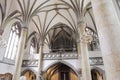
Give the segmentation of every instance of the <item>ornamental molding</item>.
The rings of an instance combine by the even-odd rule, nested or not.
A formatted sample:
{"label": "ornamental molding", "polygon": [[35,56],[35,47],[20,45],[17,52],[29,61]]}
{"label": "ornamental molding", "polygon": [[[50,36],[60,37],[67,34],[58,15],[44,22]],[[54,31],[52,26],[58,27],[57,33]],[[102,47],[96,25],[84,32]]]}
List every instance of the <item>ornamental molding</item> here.
{"label": "ornamental molding", "polygon": [[92,36],[88,34],[85,33],[85,35],[84,33],[80,39],[81,43],[86,43],[86,44],[91,42],[92,40]]}
{"label": "ornamental molding", "polygon": [[[90,66],[96,66],[103,65],[103,61],[102,57],[89,57]],[[23,60],[22,67],[38,67],[38,60]],[[55,56],[54,57],[53,59],[53,55],[47,55],[45,55],[47,56],[42,59],[45,60],[63,60],[59,58]],[[48,56],[50,56],[48,57],[52,56],[52,57],[48,59],[49,58],[45,58]],[[67,54],[66,56],[68,57]],[[78,59],[77,57],[76,59]],[[70,59],[70,58],[69,57],[69,59]]]}

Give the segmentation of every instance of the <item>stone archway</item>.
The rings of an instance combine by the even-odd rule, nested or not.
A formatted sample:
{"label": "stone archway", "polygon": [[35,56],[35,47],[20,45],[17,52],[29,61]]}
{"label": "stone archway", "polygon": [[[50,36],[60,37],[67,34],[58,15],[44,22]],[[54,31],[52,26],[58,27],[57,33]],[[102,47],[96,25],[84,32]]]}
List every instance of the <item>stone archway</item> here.
{"label": "stone archway", "polygon": [[59,62],[57,63],[56,63],[49,67],[44,74],[44,80],[78,80],[78,76],[73,69],[66,65],[66,64]]}
{"label": "stone archway", "polygon": [[36,76],[34,72],[31,70],[27,69],[23,71],[21,75],[22,76],[24,76],[26,80],[36,80]]}
{"label": "stone archway", "polygon": [[103,75],[100,71],[96,69],[92,69],[91,72],[92,80],[104,80]]}

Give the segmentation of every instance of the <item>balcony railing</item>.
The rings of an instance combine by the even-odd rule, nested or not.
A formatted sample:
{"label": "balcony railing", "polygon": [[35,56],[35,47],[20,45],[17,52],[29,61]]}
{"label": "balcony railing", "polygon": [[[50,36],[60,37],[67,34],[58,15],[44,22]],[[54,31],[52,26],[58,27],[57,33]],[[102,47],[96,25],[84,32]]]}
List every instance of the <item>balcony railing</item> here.
{"label": "balcony railing", "polygon": [[90,57],[89,60],[90,60],[90,64],[91,66],[98,65],[103,65],[103,61],[102,57]]}
{"label": "balcony railing", "polygon": [[[65,59],[69,60],[67,59],[71,60],[74,59],[78,59],[78,54],[74,53],[73,55],[73,53],[67,54],[69,53],[60,54],[56,53],[54,54],[50,53],[52,54],[44,54],[43,56],[43,60],[67,60]],[[23,62],[22,66],[25,67],[37,67],[38,65],[38,59],[35,60],[35,59],[31,60],[23,60]],[[102,57],[90,57],[89,60],[90,60],[90,64],[91,66],[98,65],[103,65],[103,61]]]}
{"label": "balcony railing", "polygon": [[50,59],[55,60],[58,59],[56,60],[69,59],[78,59],[78,54],[76,53],[48,53],[50,54],[45,54],[43,55],[43,59],[47,59],[45,60],[49,59],[52,60]]}

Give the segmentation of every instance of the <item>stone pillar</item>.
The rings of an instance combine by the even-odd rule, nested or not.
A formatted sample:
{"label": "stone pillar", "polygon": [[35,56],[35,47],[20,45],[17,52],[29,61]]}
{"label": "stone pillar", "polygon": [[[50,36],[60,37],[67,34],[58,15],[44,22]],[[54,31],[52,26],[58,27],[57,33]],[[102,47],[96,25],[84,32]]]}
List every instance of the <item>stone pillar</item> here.
{"label": "stone pillar", "polygon": [[93,9],[93,13],[95,18],[95,21],[97,26],[98,34],[100,42],[102,54],[103,55],[103,59],[105,67],[105,69],[107,80],[120,80],[120,23],[115,9],[113,4],[112,0],[91,0]]}
{"label": "stone pillar", "polygon": [[85,29],[86,25],[84,21],[81,21],[79,27],[80,41],[81,41],[80,45],[81,55],[82,69],[82,80],[91,80],[91,73],[89,60],[89,56],[87,44],[91,39],[91,37],[86,34]]}
{"label": "stone pillar", "polygon": [[27,31],[28,29],[26,27],[22,27],[21,30],[20,40],[19,41],[17,53],[15,63],[15,69],[14,73],[13,78],[12,80],[20,80],[21,70],[23,57],[24,53],[25,43],[26,43]]}
{"label": "stone pillar", "polygon": [[80,48],[81,50],[80,45],[80,40],[78,38],[77,42],[77,46],[78,58],[80,64],[79,73],[79,77],[78,75],[79,79],[79,80],[83,80],[80,78],[82,78],[81,73],[82,75],[81,70],[82,67],[81,64],[82,66],[81,61],[81,52]]}
{"label": "stone pillar", "polygon": [[38,69],[37,80],[42,80],[43,76],[42,74],[43,62],[43,46],[45,45],[41,44],[40,46],[39,53],[39,58],[38,65]]}

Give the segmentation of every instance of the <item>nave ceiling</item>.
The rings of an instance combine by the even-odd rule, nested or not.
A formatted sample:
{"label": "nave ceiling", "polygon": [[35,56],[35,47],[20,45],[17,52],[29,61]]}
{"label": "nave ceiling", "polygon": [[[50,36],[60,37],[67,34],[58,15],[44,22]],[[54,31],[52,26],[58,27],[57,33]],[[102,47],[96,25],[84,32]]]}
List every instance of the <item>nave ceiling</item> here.
{"label": "nave ceiling", "polygon": [[[32,36],[36,36],[37,40],[36,40],[38,44],[44,41],[45,39],[45,43],[49,45],[51,41],[53,36],[58,34],[59,33],[64,30],[64,32],[68,35],[62,35],[67,37],[72,34],[72,38],[75,39],[78,37],[78,25],[81,19],[82,19],[81,15],[83,15],[85,18],[86,23],[87,27],[88,27],[96,33],[97,32],[96,27],[93,16],[91,4],[89,0],[0,0],[0,27],[1,35],[3,31],[3,36],[6,32],[5,31],[6,28],[10,29],[12,24],[17,21],[20,22],[23,27],[28,27],[28,38],[27,38],[29,41]],[[65,25],[63,29],[61,27],[64,24]],[[57,36],[56,39],[58,38]],[[57,26],[61,26],[59,27]]]}

